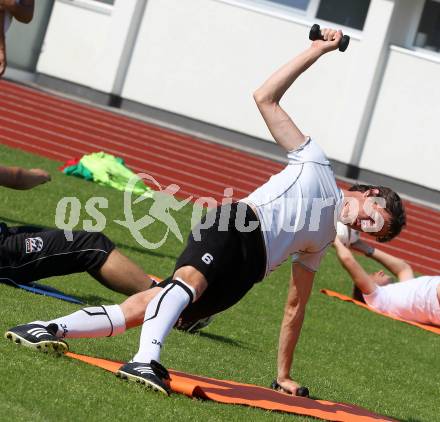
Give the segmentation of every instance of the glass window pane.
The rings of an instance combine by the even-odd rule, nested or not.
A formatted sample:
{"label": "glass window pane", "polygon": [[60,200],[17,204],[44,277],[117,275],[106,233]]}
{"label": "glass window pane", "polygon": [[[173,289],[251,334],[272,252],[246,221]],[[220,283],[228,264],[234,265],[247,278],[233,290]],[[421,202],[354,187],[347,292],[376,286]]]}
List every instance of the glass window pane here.
{"label": "glass window pane", "polygon": [[115,1],[116,0],[95,0],[93,1],[97,1],[111,5],[114,5]]}
{"label": "glass window pane", "polygon": [[319,19],[325,20],[353,28],[362,30],[364,25],[370,4],[370,0],[321,0],[316,17]]}
{"label": "glass window pane", "polygon": [[276,3],[281,5],[288,6],[303,10],[306,10],[310,1],[311,0],[268,0],[272,3]]}
{"label": "glass window pane", "polygon": [[427,0],[424,9],[415,40],[414,46],[421,47],[435,51],[440,51],[440,3],[435,1]]}

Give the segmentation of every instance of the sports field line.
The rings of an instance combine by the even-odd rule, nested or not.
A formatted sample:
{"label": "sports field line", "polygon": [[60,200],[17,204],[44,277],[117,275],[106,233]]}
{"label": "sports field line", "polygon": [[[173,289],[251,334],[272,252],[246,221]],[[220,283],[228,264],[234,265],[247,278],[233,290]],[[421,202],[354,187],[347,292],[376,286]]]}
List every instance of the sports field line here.
{"label": "sports field line", "polygon": [[[161,138],[161,142],[168,140],[174,142],[174,146],[181,145],[186,147],[188,153],[197,153],[202,149],[211,154],[207,156],[211,159],[223,159],[234,158],[238,165],[249,166],[248,154],[229,148],[212,144],[205,141],[174,132],[120,115],[63,99],[56,97],[52,97],[47,94],[5,82],[2,82],[2,97],[11,96],[11,87],[13,94],[13,98],[16,104],[20,104],[31,98],[32,100],[30,104],[34,111],[44,110],[49,101],[50,107],[48,111],[53,114],[48,118],[53,119],[54,115],[59,117],[61,112],[66,117],[73,117],[73,122],[85,122],[90,129],[105,127],[112,134],[116,133],[125,136],[131,136],[130,142],[142,146],[146,145],[142,142],[142,136],[149,136],[153,135]],[[256,156],[252,163],[252,169],[257,172],[261,169],[266,172],[267,167],[283,168],[282,164]],[[117,125],[114,124],[117,118]]]}
{"label": "sports field line", "polygon": [[[153,156],[167,156],[173,161],[180,161],[184,160],[198,169],[208,159],[213,162],[210,169],[204,169],[205,172],[215,174],[219,171],[224,171],[224,159],[215,155],[206,153],[197,149],[191,149],[173,140],[162,139],[161,145],[157,145],[157,136],[142,134],[131,135],[125,132],[123,136],[110,129],[102,130],[89,126],[94,123],[82,124],[71,116],[67,119],[63,117],[52,115],[50,111],[36,111],[30,106],[26,107],[22,105],[18,106],[14,103],[0,98],[0,111],[8,115],[13,119],[21,121],[25,119],[31,124],[38,128],[42,121],[47,126],[47,119],[51,119],[50,128],[58,133],[68,134],[75,140],[89,140],[99,144],[107,144],[117,147],[122,147],[135,153],[146,153],[146,149]],[[266,177],[267,171],[255,170],[250,164],[233,161],[229,167],[231,173],[242,174],[243,170],[249,170],[249,179],[261,183]]]}
{"label": "sports field line", "polygon": [[[67,134],[65,130],[55,131],[50,129],[49,126],[40,127],[17,120],[12,119],[6,115],[0,115],[0,120],[2,127],[0,133],[16,132],[17,136],[25,137],[31,135],[35,141],[38,139],[41,144],[50,145],[65,152],[67,150],[72,151],[72,153],[81,156],[85,153],[89,153],[103,150],[108,153],[122,157],[128,164],[133,165],[135,162],[138,168],[140,163],[143,172],[154,172],[166,175],[175,175],[176,179],[184,179],[191,182],[196,186],[205,187],[213,187],[218,191],[223,193],[223,189],[225,184],[207,176],[203,176],[203,171],[194,167],[189,166],[182,162],[176,161],[173,163],[172,159],[163,157],[155,160],[153,155],[145,154],[134,154],[126,152],[122,144],[118,149],[105,142],[98,143],[87,140],[76,139]],[[241,187],[236,189],[236,194],[244,195],[250,190],[245,190]],[[215,178],[215,172],[209,176]]]}

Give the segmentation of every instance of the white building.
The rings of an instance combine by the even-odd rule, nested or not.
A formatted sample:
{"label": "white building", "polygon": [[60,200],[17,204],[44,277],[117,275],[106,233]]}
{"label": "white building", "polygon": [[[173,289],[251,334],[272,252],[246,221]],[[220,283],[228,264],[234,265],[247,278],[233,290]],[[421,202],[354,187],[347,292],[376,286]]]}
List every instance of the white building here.
{"label": "white building", "polygon": [[278,154],[253,102],[252,93],[272,71],[309,45],[308,32],[313,23],[341,28],[352,37],[347,52],[328,55],[303,76],[285,98],[284,105],[304,132],[314,136],[334,162],[337,174],[390,185],[398,190],[440,204],[440,180],[438,166],[440,143],[437,122],[440,117],[440,0],[73,0],[57,0],[54,5],[37,66],[37,82],[82,94],[102,103],[111,103],[203,134],[268,154]]}

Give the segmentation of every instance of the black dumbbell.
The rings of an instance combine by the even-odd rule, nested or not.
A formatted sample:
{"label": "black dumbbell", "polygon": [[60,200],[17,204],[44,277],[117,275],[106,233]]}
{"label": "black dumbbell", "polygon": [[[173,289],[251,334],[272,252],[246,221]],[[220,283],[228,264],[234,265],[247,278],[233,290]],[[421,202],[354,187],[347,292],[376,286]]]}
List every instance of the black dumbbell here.
{"label": "black dumbbell", "polygon": [[[315,24],[311,27],[309,35],[309,39],[313,41],[320,39],[322,40],[323,39],[320,28],[320,25],[316,24]],[[341,40],[339,44],[339,51],[344,52],[348,47],[350,41],[350,37],[348,35],[344,35]]]}
{"label": "black dumbbell", "polygon": [[[305,397],[309,398],[309,391],[307,387],[299,387],[296,392],[296,396]],[[278,383],[276,379],[271,383],[270,388],[277,391],[281,391],[286,392]]]}

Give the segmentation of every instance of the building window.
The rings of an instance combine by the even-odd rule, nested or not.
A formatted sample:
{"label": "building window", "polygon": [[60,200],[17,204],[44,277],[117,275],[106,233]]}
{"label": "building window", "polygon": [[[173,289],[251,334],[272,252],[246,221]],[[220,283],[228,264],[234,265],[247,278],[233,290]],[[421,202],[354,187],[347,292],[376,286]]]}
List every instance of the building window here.
{"label": "building window", "polygon": [[427,0],[425,5],[414,42],[415,46],[439,52],[440,50],[440,2],[432,0]]}
{"label": "building window", "polygon": [[302,10],[306,11],[309,5],[310,1],[311,0],[267,0],[273,3],[279,4],[281,5],[291,7]]}
{"label": "building window", "polygon": [[341,25],[359,30],[363,29],[370,5],[371,0],[217,0],[228,3],[230,2],[234,4],[240,3],[244,6],[257,7],[262,7],[269,6],[272,11],[275,8],[289,12],[298,13],[303,16],[308,20],[312,21],[315,19],[323,20]]}
{"label": "building window", "polygon": [[316,16],[316,18],[337,23],[341,25],[357,29],[362,30],[367,16],[370,4],[370,0],[321,0]]}

